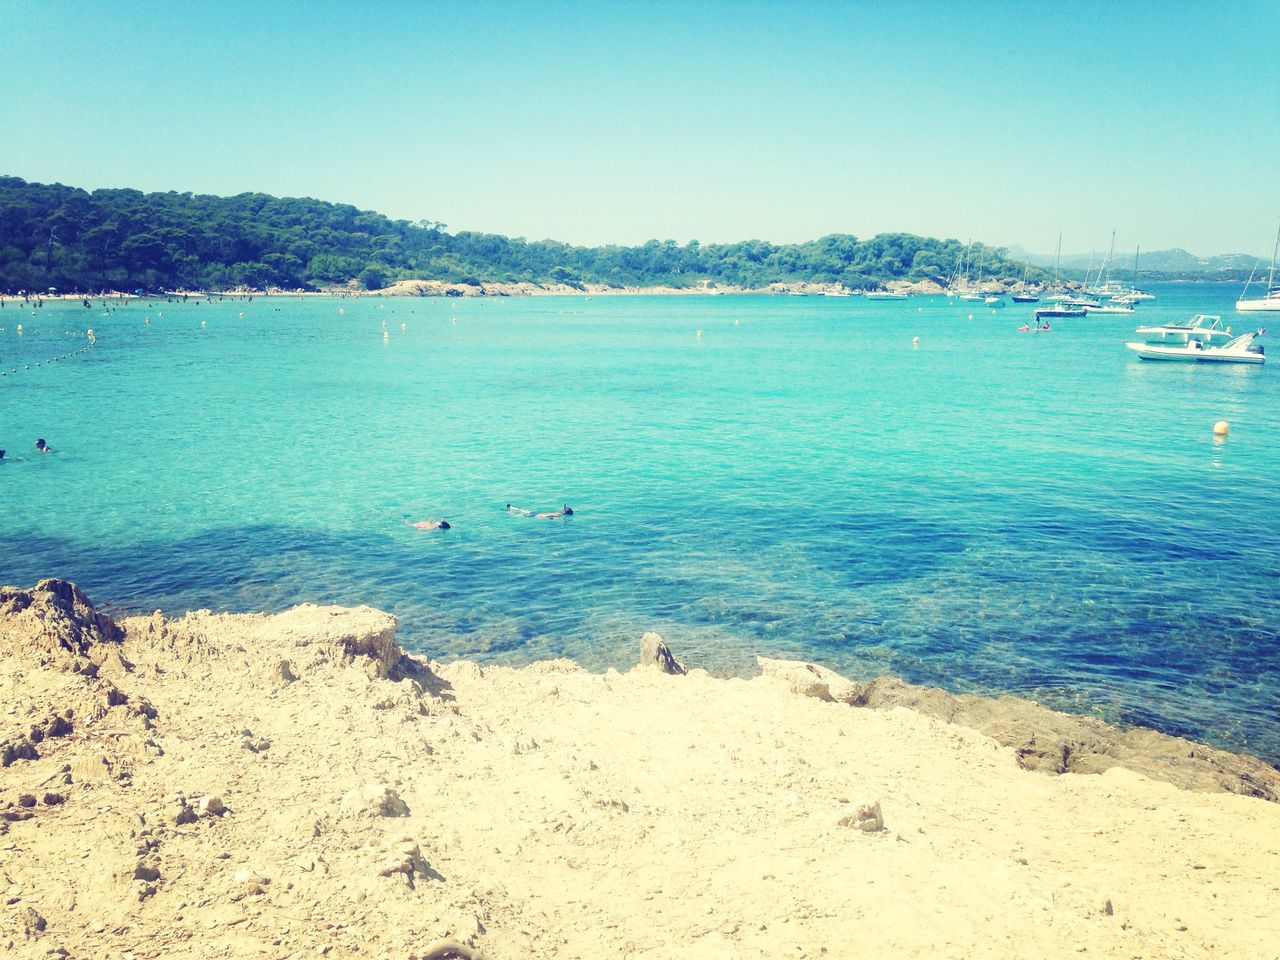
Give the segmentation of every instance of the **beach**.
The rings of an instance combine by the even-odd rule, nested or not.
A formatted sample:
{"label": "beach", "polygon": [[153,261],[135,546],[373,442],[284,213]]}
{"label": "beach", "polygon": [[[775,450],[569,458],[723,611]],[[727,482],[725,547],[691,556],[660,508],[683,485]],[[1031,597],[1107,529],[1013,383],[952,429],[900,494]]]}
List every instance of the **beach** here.
{"label": "beach", "polygon": [[[0,944],[18,956],[734,957],[821,956],[1077,957],[1269,957],[1280,940],[1280,810],[1275,769],[1165,737],[1165,767],[1211,772],[1193,791],[1121,766],[1056,776],[1030,755],[970,727],[873,697],[869,686],[802,663],[764,660],[755,679],[718,679],[690,664],[590,673],[563,658],[516,669],[406,655],[395,640],[396,619],[373,609],[304,605],[276,615],[191,614],[110,619],[69,583],[46,580],[33,589],[0,588],[0,688],[4,693],[0,787]],[[971,720],[977,704],[951,705],[952,717]],[[940,690],[915,696],[937,704]]]}

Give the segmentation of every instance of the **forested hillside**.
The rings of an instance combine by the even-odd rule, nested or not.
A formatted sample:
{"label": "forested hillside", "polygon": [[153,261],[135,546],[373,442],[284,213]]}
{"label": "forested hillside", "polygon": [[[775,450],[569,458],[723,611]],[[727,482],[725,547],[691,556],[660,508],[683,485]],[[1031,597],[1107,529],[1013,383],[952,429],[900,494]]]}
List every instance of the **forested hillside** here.
{"label": "forested hillside", "polygon": [[[253,193],[226,198],[173,192],[145,194],[132,189],[85,190],[0,176],[0,290],[74,291],[264,288],[314,289],[356,282],[368,289],[378,288],[399,279],[436,279],[459,283],[488,281],[690,287],[704,281],[755,288],[778,282],[842,283],[849,288],[872,288],[892,279],[943,281],[955,271],[965,252],[964,243],[885,233],[866,240],[839,234],[800,244],[780,245],[755,239],[727,245],[652,241],[640,246],[583,247],[473,232],[448,233],[440,222],[395,220],[347,205]],[[1021,279],[1022,266],[1006,259],[1001,251],[974,243],[971,262],[984,264],[987,278]]]}

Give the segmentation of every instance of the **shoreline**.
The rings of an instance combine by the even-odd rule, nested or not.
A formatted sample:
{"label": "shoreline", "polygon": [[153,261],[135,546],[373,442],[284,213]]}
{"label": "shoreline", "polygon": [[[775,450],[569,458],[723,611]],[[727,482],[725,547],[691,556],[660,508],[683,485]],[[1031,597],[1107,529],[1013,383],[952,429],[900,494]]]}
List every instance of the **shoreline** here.
{"label": "shoreline", "polygon": [[9,901],[0,914],[0,943],[33,955],[258,956],[345,955],[512,958],[687,955],[703,957],[844,956],[855,940],[879,956],[1059,957],[1206,954],[1246,957],[1280,936],[1280,919],[1268,905],[1280,882],[1280,772],[1257,761],[1142,730],[1125,731],[1009,698],[957,696],[884,678],[861,684],[805,662],[762,660],[755,679],[718,679],[678,661],[655,634],[641,638],[641,666],[594,675],[563,659],[510,669],[408,655],[395,641],[396,618],[369,608],[299,606],[282,613],[107,617],[70,583],[44,580],[33,589],[0,588],[0,747],[0,848]]}
{"label": "shoreline", "polygon": [[[553,296],[601,297],[624,296],[800,296],[850,298],[863,297],[867,291],[843,289],[839,284],[799,282],[776,282],[760,289],[728,285],[688,287],[652,286],[614,286],[587,283],[576,285],[550,283],[485,281],[473,284],[439,280],[403,280],[382,289],[327,288],[320,290],[281,290],[171,291],[141,295],[114,291],[107,293],[64,293],[42,294],[24,299],[10,294],[0,294],[5,303],[84,301],[124,302],[141,301],[224,300],[243,301],[272,298],[305,299],[357,299],[397,297],[490,298]],[[894,281],[884,283],[884,289],[914,296],[942,296],[945,289],[933,281]],[[999,296],[1014,292],[1018,285],[989,282],[985,292]],[[1148,281],[1163,284],[1238,283],[1234,281],[1207,279]]]}

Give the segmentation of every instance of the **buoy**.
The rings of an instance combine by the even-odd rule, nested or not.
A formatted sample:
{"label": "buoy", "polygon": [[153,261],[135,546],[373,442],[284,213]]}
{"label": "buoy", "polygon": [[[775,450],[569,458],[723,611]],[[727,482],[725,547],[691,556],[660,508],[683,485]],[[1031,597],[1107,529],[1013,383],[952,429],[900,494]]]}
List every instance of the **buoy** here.
{"label": "buoy", "polygon": [[340,316],[345,314],[345,308],[341,308],[340,307],[339,312]]}
{"label": "buoy", "polygon": [[918,345],[919,343],[919,337],[914,335],[912,341],[913,345]]}
{"label": "buoy", "polygon": [[407,323],[402,321],[401,328],[402,332],[407,330]]}
{"label": "buoy", "polygon": [[1215,436],[1223,437],[1228,435],[1230,427],[1228,421],[1220,420],[1214,424],[1213,431]]}
{"label": "buoy", "polygon": [[969,321],[973,319],[973,314],[969,314],[968,317]]}
{"label": "buoy", "polygon": [[239,314],[239,318],[242,319],[243,319],[245,315],[243,314],[245,313],[241,312]]}
{"label": "buoy", "polygon": [[701,329],[696,330],[696,337],[697,339],[701,339],[703,335]]}
{"label": "buoy", "polygon": [[201,328],[205,328],[206,326],[206,321],[202,319],[200,323]]}
{"label": "buoy", "polygon": [[739,319],[735,318],[734,322],[734,326],[739,326],[740,322]]}
{"label": "buoy", "polygon": [[18,324],[16,330],[16,332],[20,334],[23,333],[23,326],[22,324]]}
{"label": "buoy", "polygon": [[145,323],[146,325],[150,325],[151,321],[150,317],[148,315],[145,319]]}

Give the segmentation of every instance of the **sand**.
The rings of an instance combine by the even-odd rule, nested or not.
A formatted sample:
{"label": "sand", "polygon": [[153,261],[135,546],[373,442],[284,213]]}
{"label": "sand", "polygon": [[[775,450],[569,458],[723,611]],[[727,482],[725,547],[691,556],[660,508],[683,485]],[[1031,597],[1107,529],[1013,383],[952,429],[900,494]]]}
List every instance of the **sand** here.
{"label": "sand", "polygon": [[[31,957],[690,957],[1276,957],[1280,949],[1280,804],[1233,793],[1184,789],[1116,765],[1092,775],[1025,769],[1018,750],[980,732],[898,705],[869,706],[867,688],[801,664],[766,662],[755,680],[669,674],[651,665],[593,675],[564,660],[515,669],[410,658],[396,645],[394,617],[371,609],[302,606],[276,616],[193,613],[111,621],[69,584],[46,580],[33,590],[0,589],[0,950]],[[1271,767],[1247,764],[1236,784],[1267,780]]]}

